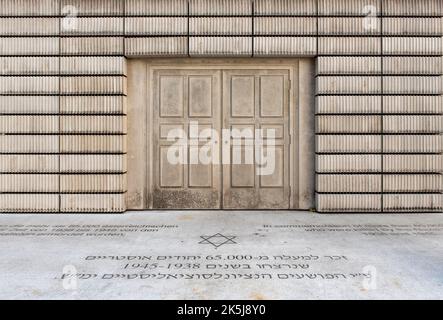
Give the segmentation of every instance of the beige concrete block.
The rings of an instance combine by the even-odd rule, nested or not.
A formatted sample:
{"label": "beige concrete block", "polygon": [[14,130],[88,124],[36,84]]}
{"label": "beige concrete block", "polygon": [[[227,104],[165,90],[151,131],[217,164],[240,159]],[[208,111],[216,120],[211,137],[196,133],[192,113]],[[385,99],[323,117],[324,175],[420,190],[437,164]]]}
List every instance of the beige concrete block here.
{"label": "beige concrete block", "polygon": [[18,77],[14,76],[6,76],[4,77],[0,77],[0,94],[58,94],[59,90],[59,76],[50,76],[46,77],[38,76],[22,76]]}
{"label": "beige concrete block", "polygon": [[58,192],[59,188],[58,181],[58,174],[2,174],[2,179],[0,179],[0,192],[6,192],[4,193],[13,192]]}
{"label": "beige concrete block", "polygon": [[381,65],[382,57],[318,57],[316,63],[317,61],[317,74],[373,74],[381,72]]}
{"label": "beige concrete block", "polygon": [[0,154],[0,172],[3,173],[54,173],[58,172],[58,155],[34,155],[12,154]]}
{"label": "beige concrete block", "polygon": [[383,7],[384,15],[405,16],[441,16],[443,13],[443,8],[441,0],[429,0],[425,1],[409,0],[391,0],[386,2]]}
{"label": "beige concrete block", "polygon": [[251,15],[252,11],[252,2],[248,0],[189,0],[189,11],[191,15]]}
{"label": "beige concrete block", "polygon": [[405,153],[421,152],[434,153],[443,153],[443,135],[385,135],[383,139],[384,152]]}
{"label": "beige concrete block", "polygon": [[381,210],[381,196],[374,194],[317,194],[317,210],[320,212],[335,212],[339,213],[344,212],[377,212]]}
{"label": "beige concrete block", "polygon": [[370,174],[366,175],[360,174],[316,174],[316,188],[317,192],[381,192],[381,175],[375,174]]}
{"label": "beige concrete block", "polygon": [[32,133],[37,134],[58,133],[58,116],[34,115],[4,115],[0,117],[0,134],[5,134]]}
{"label": "beige concrete block", "polygon": [[68,20],[65,24],[63,20],[62,20],[60,33],[63,35],[73,35],[96,36],[114,36],[123,35],[124,25],[124,18],[108,17],[104,18],[96,17],[78,17],[71,21]]}
{"label": "beige concrete block", "polygon": [[87,77],[83,76],[77,77],[61,77],[61,93],[64,94],[122,94],[122,95],[126,94],[126,77],[122,76],[91,76]]}
{"label": "beige concrete block", "polygon": [[249,17],[206,17],[192,18],[192,16],[189,20],[189,31],[190,35],[252,35],[252,19]]}
{"label": "beige concrete block", "polygon": [[318,40],[318,46],[319,54],[330,54],[353,55],[379,55],[381,51],[381,42],[379,38],[375,37],[320,37]]}
{"label": "beige concrete block", "polygon": [[[381,9],[380,0],[350,0],[352,1],[344,0],[332,0],[318,0],[318,11],[320,15],[339,16],[367,16],[369,13],[374,15],[378,15]],[[374,9],[374,11],[371,10]]]}
{"label": "beige concrete block", "polygon": [[254,56],[296,56],[294,55],[303,56],[311,56],[315,55],[316,51],[316,41],[315,37],[254,37]]}
{"label": "beige concrete block", "polygon": [[66,74],[75,75],[75,74],[88,75],[94,74],[95,75],[109,75],[113,74],[118,75],[126,75],[126,57],[94,57],[90,56],[86,57],[82,57],[60,57],[60,69],[62,74]]}
{"label": "beige concrete block", "polygon": [[383,190],[386,192],[443,192],[443,175],[439,174],[427,174],[423,175],[415,174],[408,174],[392,175],[388,174],[384,175],[383,182]]}
{"label": "beige concrete block", "polygon": [[0,38],[0,55],[16,55],[20,56],[43,55],[57,55],[59,52],[59,39],[55,37],[42,37],[34,38],[26,37],[16,38],[9,37],[5,38]]}
{"label": "beige concrete block", "polygon": [[54,16],[58,14],[59,10],[59,0],[0,0],[0,16]]}
{"label": "beige concrete block", "polygon": [[443,154],[406,154],[402,155],[398,154],[393,154],[389,155],[383,155],[384,168],[384,172],[432,172],[437,173],[443,171]]}
{"label": "beige concrete block", "polygon": [[384,111],[388,113],[443,113],[443,96],[384,96],[383,99]]}
{"label": "beige concrete block", "polygon": [[90,192],[97,193],[101,192],[105,193],[112,192],[126,192],[126,176],[123,174],[82,174],[78,175],[72,174],[64,174],[60,176],[60,191],[65,193]]}
{"label": "beige concrete block", "polygon": [[124,1],[120,0],[96,0],[92,1],[88,0],[60,0],[60,7],[62,13],[74,13],[69,9],[73,6],[76,10],[75,13],[79,16],[120,16],[124,14]]}
{"label": "beige concrete block", "polygon": [[129,17],[125,19],[125,36],[136,35],[138,36],[143,35],[154,35],[163,36],[167,35],[174,36],[186,36],[188,32],[188,18],[184,17]]}
{"label": "beige concrete block", "polygon": [[191,56],[252,56],[252,37],[190,37],[189,42],[189,50]]}
{"label": "beige concrete block", "polygon": [[25,18],[0,18],[0,36],[57,36],[59,33],[59,18],[32,18],[29,17]]}
{"label": "beige concrete block", "polygon": [[36,113],[40,114],[51,113],[58,113],[58,96],[0,96],[0,114],[22,114],[31,114]]}
{"label": "beige concrete block", "polygon": [[254,14],[257,15],[316,15],[316,0],[301,0],[297,1],[287,0],[254,0]]}
{"label": "beige concrete block", "polygon": [[125,55],[130,57],[139,56],[186,56],[188,51],[187,46],[187,37],[147,37],[145,38],[141,37],[139,38],[125,38]]}
{"label": "beige concrete block", "polygon": [[381,97],[377,96],[316,96],[316,113],[379,113],[381,110]]}
{"label": "beige concrete block", "polygon": [[64,153],[126,153],[127,148],[126,147],[126,137],[123,135],[64,135],[60,137],[60,151]]}
{"label": "beige concrete block", "polygon": [[383,41],[383,53],[390,55],[414,55],[412,54],[421,55],[442,55],[442,43],[441,38],[437,37],[384,37],[382,41]]}
{"label": "beige concrete block", "polygon": [[316,156],[316,172],[323,173],[337,173],[344,172],[342,173],[350,172],[354,173],[359,172],[371,172],[369,173],[377,172],[381,172],[381,155],[353,155],[349,154],[345,155],[331,155],[333,154],[326,155],[322,154]]}
{"label": "beige concrete block", "polygon": [[61,202],[61,212],[82,212],[86,213],[101,212],[111,213],[124,212],[126,209],[124,201],[124,194],[60,194]]}
{"label": "beige concrete block", "polygon": [[381,117],[376,115],[375,116],[353,115],[341,115],[337,116],[327,115],[316,116],[317,121],[316,125],[316,132],[319,133],[377,133],[381,131]]}
{"label": "beige concrete block", "polygon": [[54,135],[44,135],[40,136],[36,135],[0,135],[0,152],[3,153],[57,153],[59,149],[58,148],[58,136]]}
{"label": "beige concrete block", "polygon": [[113,115],[105,116],[77,116],[64,115],[60,117],[61,133],[83,133],[88,134],[95,133],[118,134],[122,134],[127,132],[126,123],[126,116],[121,115],[117,116],[111,116]]}
{"label": "beige concrete block", "polygon": [[45,75],[58,74],[58,57],[0,57],[0,75]]}
{"label": "beige concrete block", "polygon": [[376,35],[380,34],[381,28],[381,22],[380,18],[374,18],[368,23],[368,17],[324,17],[318,19],[318,31],[319,35],[334,35],[338,36],[349,35],[360,35],[358,36]]}
{"label": "beige concrete block", "polygon": [[155,15],[161,16],[162,15],[187,15],[188,4],[188,0],[176,0],[172,1],[158,0],[125,0],[125,14],[129,16],[133,16],[142,15],[146,16]]}
{"label": "beige concrete block", "polygon": [[432,57],[428,56],[412,57],[393,57],[383,57],[383,70],[385,74],[443,74],[443,61],[442,57]]}
{"label": "beige concrete block", "polygon": [[92,113],[97,114],[124,114],[126,113],[124,101],[124,96],[60,96],[60,109],[61,113],[66,114],[87,114]]}
{"label": "beige concrete block", "polygon": [[316,135],[316,152],[327,153],[375,153],[381,151],[381,135]]}
{"label": "beige concrete block", "polygon": [[125,173],[127,170],[126,155],[103,155],[92,154],[88,155],[60,155],[60,169],[62,173],[110,173],[108,172],[117,173]]}
{"label": "beige concrete block", "polygon": [[70,38],[66,37],[60,39],[61,45],[61,54],[68,55],[123,55],[123,37],[76,37]]}
{"label": "beige concrete block", "polygon": [[383,18],[383,34],[388,35],[412,35],[410,36],[418,35],[441,36],[443,32],[443,26],[442,28],[441,18],[410,18],[412,17],[404,18]]}
{"label": "beige concrete block", "polygon": [[443,94],[443,77],[439,76],[384,76],[383,79],[383,92],[387,94]]}
{"label": "beige concrete block", "polygon": [[422,211],[426,212],[431,211],[443,211],[443,194],[384,194],[383,197],[383,201],[384,211],[388,212],[391,211],[395,212],[397,211],[404,212],[402,211],[413,212]]}
{"label": "beige concrete block", "polygon": [[254,17],[254,35],[259,35],[263,36],[270,35],[309,35],[313,36],[316,35],[316,18],[306,17]]}
{"label": "beige concrete block", "polygon": [[391,115],[385,115],[383,118],[383,128],[384,132],[389,133],[443,133],[443,116],[431,115],[418,115],[420,116],[406,115],[397,116]]}
{"label": "beige concrete block", "polygon": [[377,76],[319,76],[317,79],[317,93],[320,94],[376,94],[381,92],[381,77]]}
{"label": "beige concrete block", "polygon": [[59,196],[56,194],[0,194],[0,212],[7,213],[30,213],[45,212],[45,213],[58,211]]}

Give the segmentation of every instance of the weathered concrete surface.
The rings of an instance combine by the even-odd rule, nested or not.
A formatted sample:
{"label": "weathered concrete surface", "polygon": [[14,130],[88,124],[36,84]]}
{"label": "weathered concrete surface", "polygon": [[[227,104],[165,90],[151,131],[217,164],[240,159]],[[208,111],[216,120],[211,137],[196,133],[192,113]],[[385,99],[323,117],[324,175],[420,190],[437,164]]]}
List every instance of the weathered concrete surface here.
{"label": "weathered concrete surface", "polygon": [[306,212],[183,211],[175,212],[132,212],[121,215],[1,215],[0,220],[0,298],[7,299],[56,299],[133,299],[216,299],[332,299],[443,298],[443,214],[375,215],[323,215]]}

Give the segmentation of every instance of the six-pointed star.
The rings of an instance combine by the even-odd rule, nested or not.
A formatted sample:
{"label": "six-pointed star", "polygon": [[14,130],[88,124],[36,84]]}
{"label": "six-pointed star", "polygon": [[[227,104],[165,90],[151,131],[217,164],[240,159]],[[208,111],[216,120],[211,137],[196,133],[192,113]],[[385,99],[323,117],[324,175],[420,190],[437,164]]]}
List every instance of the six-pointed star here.
{"label": "six-pointed star", "polygon": [[232,240],[236,238],[236,236],[226,236],[219,233],[217,233],[211,236],[200,236],[203,240],[198,243],[201,244],[210,244],[217,248],[225,244],[236,244],[236,242]]}

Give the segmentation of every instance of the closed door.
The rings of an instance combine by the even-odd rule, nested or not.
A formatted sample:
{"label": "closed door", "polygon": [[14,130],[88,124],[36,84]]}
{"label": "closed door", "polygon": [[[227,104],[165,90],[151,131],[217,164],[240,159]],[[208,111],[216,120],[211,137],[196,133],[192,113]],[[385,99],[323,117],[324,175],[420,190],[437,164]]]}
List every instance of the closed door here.
{"label": "closed door", "polygon": [[287,70],[235,70],[231,69],[217,70],[196,70],[173,69],[169,70],[156,70],[153,74],[153,162],[153,208],[186,209],[289,209],[289,152],[290,144],[288,115],[289,111],[289,74]]}

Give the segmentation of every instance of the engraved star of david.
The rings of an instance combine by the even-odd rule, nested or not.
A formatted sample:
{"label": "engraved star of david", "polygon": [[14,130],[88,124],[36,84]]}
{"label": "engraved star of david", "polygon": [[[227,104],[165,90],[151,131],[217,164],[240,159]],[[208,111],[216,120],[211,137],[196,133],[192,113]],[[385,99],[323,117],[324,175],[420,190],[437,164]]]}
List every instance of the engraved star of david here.
{"label": "engraved star of david", "polygon": [[201,244],[210,244],[217,248],[225,244],[237,244],[233,239],[237,238],[235,237],[237,236],[226,236],[219,233],[209,236],[200,236],[203,240],[198,243]]}

